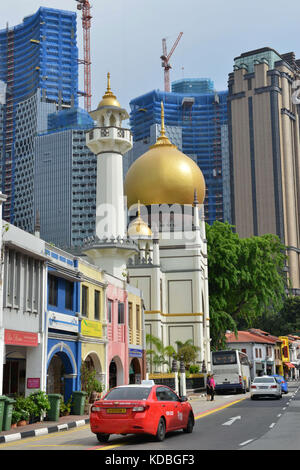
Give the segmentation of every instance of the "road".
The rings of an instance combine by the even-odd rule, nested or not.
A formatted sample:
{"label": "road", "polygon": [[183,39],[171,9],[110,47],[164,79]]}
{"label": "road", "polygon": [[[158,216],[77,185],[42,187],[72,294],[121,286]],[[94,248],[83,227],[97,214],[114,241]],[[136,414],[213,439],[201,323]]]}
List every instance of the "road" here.
{"label": "road", "polygon": [[90,431],[89,425],[43,436],[38,436],[0,445],[0,450],[115,450],[119,456],[121,450],[132,451],[133,456],[135,451],[154,451],[158,453],[173,450],[191,451],[202,450],[224,450],[289,449],[300,450],[300,384],[296,382],[289,382],[289,393],[280,400],[269,399],[251,400],[249,394],[232,396],[231,400],[237,402],[230,406],[224,406],[217,410],[210,410],[200,414],[200,410],[195,403],[194,407],[196,418],[193,434],[187,435],[179,431],[168,434],[163,442],[159,443],[146,436],[111,436],[109,442],[105,444],[99,444],[96,438]]}

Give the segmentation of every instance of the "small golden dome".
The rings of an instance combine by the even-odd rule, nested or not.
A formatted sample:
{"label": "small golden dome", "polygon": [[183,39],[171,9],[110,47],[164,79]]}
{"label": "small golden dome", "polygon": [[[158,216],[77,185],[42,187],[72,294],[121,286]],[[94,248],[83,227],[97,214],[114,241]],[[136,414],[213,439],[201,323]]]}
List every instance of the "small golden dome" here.
{"label": "small golden dome", "polygon": [[132,221],[129,225],[128,229],[128,233],[129,237],[134,238],[151,238],[152,236],[152,231],[145,221],[141,218],[140,213],[140,201],[138,204],[138,214],[137,218]]}
{"label": "small golden dome", "polygon": [[121,107],[120,104],[116,98],[116,97],[112,92],[110,86],[110,73],[108,73],[107,76],[107,90],[104,95],[102,100],[101,101],[98,106],[98,110],[100,107],[107,106]]}
{"label": "small golden dome", "polygon": [[144,154],[137,159],[131,166],[126,176],[124,191],[127,198],[127,204],[129,208],[139,200],[143,205],[164,204],[169,204],[192,205],[194,201],[194,195],[196,190],[199,203],[202,204],[205,197],[205,181],[202,173],[199,167],[192,159],[181,152],[169,140],[165,135],[163,103],[162,106],[162,117],[161,134],[156,143]]}

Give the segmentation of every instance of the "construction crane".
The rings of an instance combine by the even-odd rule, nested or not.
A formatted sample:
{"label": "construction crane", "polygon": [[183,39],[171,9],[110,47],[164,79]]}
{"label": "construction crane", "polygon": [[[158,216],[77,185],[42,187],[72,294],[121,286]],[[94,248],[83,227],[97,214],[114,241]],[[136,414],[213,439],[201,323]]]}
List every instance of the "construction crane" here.
{"label": "construction crane", "polygon": [[77,9],[82,11],[83,42],[84,54],[84,59],[79,59],[78,62],[84,65],[84,93],[82,93],[84,97],[84,107],[86,111],[90,112],[91,108],[91,96],[92,98],[91,89],[91,61],[90,44],[90,40],[91,18],[92,20],[91,11],[91,6],[88,0],[75,0],[77,3]]}
{"label": "construction crane", "polygon": [[169,61],[183,34],[181,31],[177,38],[170,51],[168,55],[167,51],[166,38],[162,39],[163,55],[160,57],[162,61],[162,66],[164,69],[164,83],[165,91],[170,92],[170,75],[169,71],[171,67],[172,68],[169,62]]}

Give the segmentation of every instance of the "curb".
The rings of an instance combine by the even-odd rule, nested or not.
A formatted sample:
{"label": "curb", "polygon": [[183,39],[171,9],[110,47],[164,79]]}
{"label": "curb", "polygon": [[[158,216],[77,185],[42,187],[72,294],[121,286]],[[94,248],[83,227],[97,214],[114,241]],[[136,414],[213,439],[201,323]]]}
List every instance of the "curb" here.
{"label": "curb", "polygon": [[21,433],[10,434],[2,436],[0,436],[0,444],[14,441],[19,440],[24,438],[33,437],[44,435],[46,435],[50,433],[63,431],[68,430],[72,428],[79,427],[89,423],[91,419],[87,418],[89,419],[80,420],[68,423],[60,424],[53,426],[35,429],[35,430],[21,432]]}

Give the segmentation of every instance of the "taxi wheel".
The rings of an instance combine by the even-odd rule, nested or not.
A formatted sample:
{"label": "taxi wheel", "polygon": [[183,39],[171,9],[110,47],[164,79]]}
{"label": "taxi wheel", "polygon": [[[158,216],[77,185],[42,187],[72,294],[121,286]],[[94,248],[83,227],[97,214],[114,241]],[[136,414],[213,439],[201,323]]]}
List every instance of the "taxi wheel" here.
{"label": "taxi wheel", "polygon": [[159,420],[156,436],[156,440],[161,442],[162,441],[164,440],[166,432],[166,428],[164,419],[162,418],[160,418],[160,422]]}
{"label": "taxi wheel", "polygon": [[187,427],[182,430],[186,433],[192,433],[193,431],[194,424],[194,420],[192,414],[190,413],[188,418]]}
{"label": "taxi wheel", "polygon": [[97,438],[99,442],[108,442],[110,435],[111,434],[105,434],[97,433]]}

